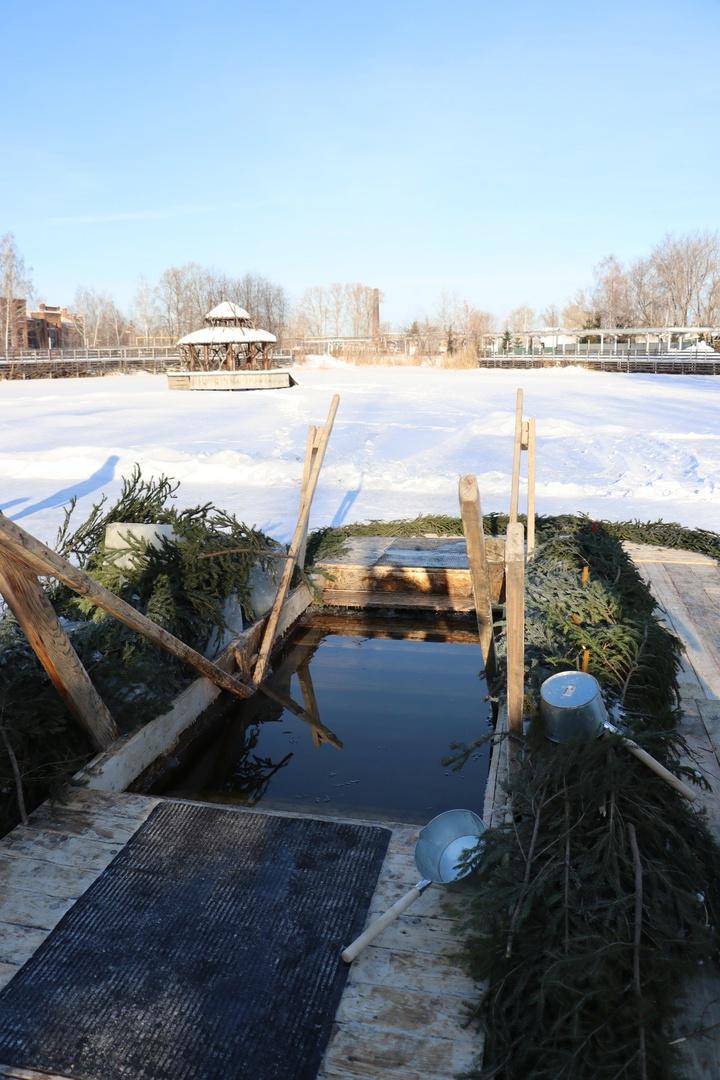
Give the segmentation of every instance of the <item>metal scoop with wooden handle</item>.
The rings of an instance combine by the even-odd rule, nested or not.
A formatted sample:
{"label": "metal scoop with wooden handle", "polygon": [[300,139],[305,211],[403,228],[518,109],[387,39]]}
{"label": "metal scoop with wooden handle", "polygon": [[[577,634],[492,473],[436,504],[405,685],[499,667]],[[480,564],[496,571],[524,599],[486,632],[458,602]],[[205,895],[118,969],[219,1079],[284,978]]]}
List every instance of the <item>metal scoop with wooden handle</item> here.
{"label": "metal scoop with wooden handle", "polygon": [[464,863],[458,866],[463,855],[476,848],[486,828],[482,821],[473,811],[458,809],[444,812],[430,821],[420,832],[415,850],[415,862],[422,879],[371,925],[341,953],[342,959],[350,964],[359,953],[382,933],[384,929],[394,921],[433,883],[447,885],[467,876],[474,867]]}
{"label": "metal scoop with wooden handle", "polygon": [[697,794],[651,755],[626,736],[608,720],[599,684],[591,674],[580,672],[561,672],[545,680],[540,689],[540,716],[544,734],[552,741],[558,743],[579,737],[596,738],[607,731],[620,736],[624,746],[649,768],[690,801],[696,800]]}

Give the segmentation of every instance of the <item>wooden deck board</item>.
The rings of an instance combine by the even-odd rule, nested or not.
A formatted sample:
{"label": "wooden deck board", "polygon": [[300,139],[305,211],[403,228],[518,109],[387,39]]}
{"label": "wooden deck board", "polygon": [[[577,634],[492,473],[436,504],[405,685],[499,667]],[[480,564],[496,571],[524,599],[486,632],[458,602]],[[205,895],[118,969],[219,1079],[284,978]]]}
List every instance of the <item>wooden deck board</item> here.
{"label": "wooden deck board", "polygon": [[[698,800],[716,837],[720,840],[720,653],[720,565],[708,556],[677,550],[625,544],[661,607],[661,614],[669,627],[682,641],[686,650],[679,676],[683,723],[682,730],[691,751],[691,762],[706,778],[714,790],[700,793]],[[685,1036],[720,1022],[720,969],[708,967],[689,985],[676,1026],[678,1036]],[[716,1080],[720,1073],[720,1029],[705,1036],[690,1038],[680,1046],[684,1075],[690,1080]]]}

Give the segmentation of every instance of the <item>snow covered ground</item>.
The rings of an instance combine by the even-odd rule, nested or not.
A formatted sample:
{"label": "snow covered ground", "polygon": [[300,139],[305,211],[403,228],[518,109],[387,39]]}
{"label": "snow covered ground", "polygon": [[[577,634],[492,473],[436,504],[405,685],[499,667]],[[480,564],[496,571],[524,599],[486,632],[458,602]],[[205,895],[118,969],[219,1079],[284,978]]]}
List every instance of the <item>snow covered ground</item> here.
{"label": "snow covered ground", "polygon": [[286,542],[294,530],[308,424],[323,424],[334,392],[340,394],[340,405],[311,514],[311,527],[440,512],[457,515],[457,480],[464,472],[477,474],[484,511],[508,511],[516,389],[524,388],[524,414],[537,420],[537,507],[539,514],[584,511],[596,518],[676,521],[720,531],[720,377],[633,375],[588,372],[579,368],[520,371],[353,367],[319,359],[294,371],[299,385],[286,391],[169,393],[165,376],[120,376],[92,379],[0,382],[0,510],[46,542],[52,543],[71,495],[78,495],[78,523],[104,492],[113,500],[136,461],[146,476],[163,473],[180,481],[180,505],[211,502]]}

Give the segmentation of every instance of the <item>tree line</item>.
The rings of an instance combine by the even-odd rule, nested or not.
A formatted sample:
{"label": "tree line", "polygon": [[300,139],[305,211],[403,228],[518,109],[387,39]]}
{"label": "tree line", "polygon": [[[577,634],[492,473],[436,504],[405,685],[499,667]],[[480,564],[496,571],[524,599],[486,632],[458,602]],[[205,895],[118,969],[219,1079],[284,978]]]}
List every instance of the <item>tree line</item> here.
{"label": "tree line", "polygon": [[[676,237],[669,234],[646,255],[624,264],[611,254],[595,266],[592,283],[579,289],[564,305],[551,304],[539,312],[523,303],[502,320],[454,294],[443,292],[433,312],[420,314],[400,331],[415,338],[420,351],[429,341],[444,337],[451,349],[454,343],[481,346],[485,335],[502,328],[514,334],[561,326],[570,329],[608,329],[633,326],[720,326],[720,240],[717,233],[705,229]],[[159,341],[172,342],[203,325],[205,313],[226,299],[248,310],[255,324],[280,337],[368,337],[372,334],[373,288],[360,283],[335,283],[307,288],[294,306],[285,288],[256,272],[237,277],[192,262],[165,270],[154,284],[140,276],[132,301],[124,311],[107,292],[86,286],[78,287],[69,307],[77,340],[84,348]],[[0,238],[1,339],[7,350],[9,343],[14,299],[33,296],[32,271],[27,267],[11,232]]]}

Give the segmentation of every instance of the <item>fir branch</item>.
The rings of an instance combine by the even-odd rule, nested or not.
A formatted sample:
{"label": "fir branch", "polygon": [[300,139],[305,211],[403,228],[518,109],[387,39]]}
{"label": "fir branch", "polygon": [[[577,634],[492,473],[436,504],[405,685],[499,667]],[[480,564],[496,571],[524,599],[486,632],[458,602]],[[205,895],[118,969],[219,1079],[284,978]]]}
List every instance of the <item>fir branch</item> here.
{"label": "fir branch", "polygon": [[15,784],[17,803],[21,821],[23,825],[28,826],[28,819],[23,788],[22,777],[17,758],[4,723],[0,718],[0,735],[11,763]]}
{"label": "fir branch", "polygon": [[648,1080],[645,1038],[645,1027],[642,1018],[642,1000],[643,996],[641,979],[640,956],[640,948],[642,935],[643,915],[643,873],[635,828],[632,822],[627,822],[626,826],[632,852],[635,871],[635,904],[633,950],[633,981],[639,1014],[639,1056],[642,1080]]}

